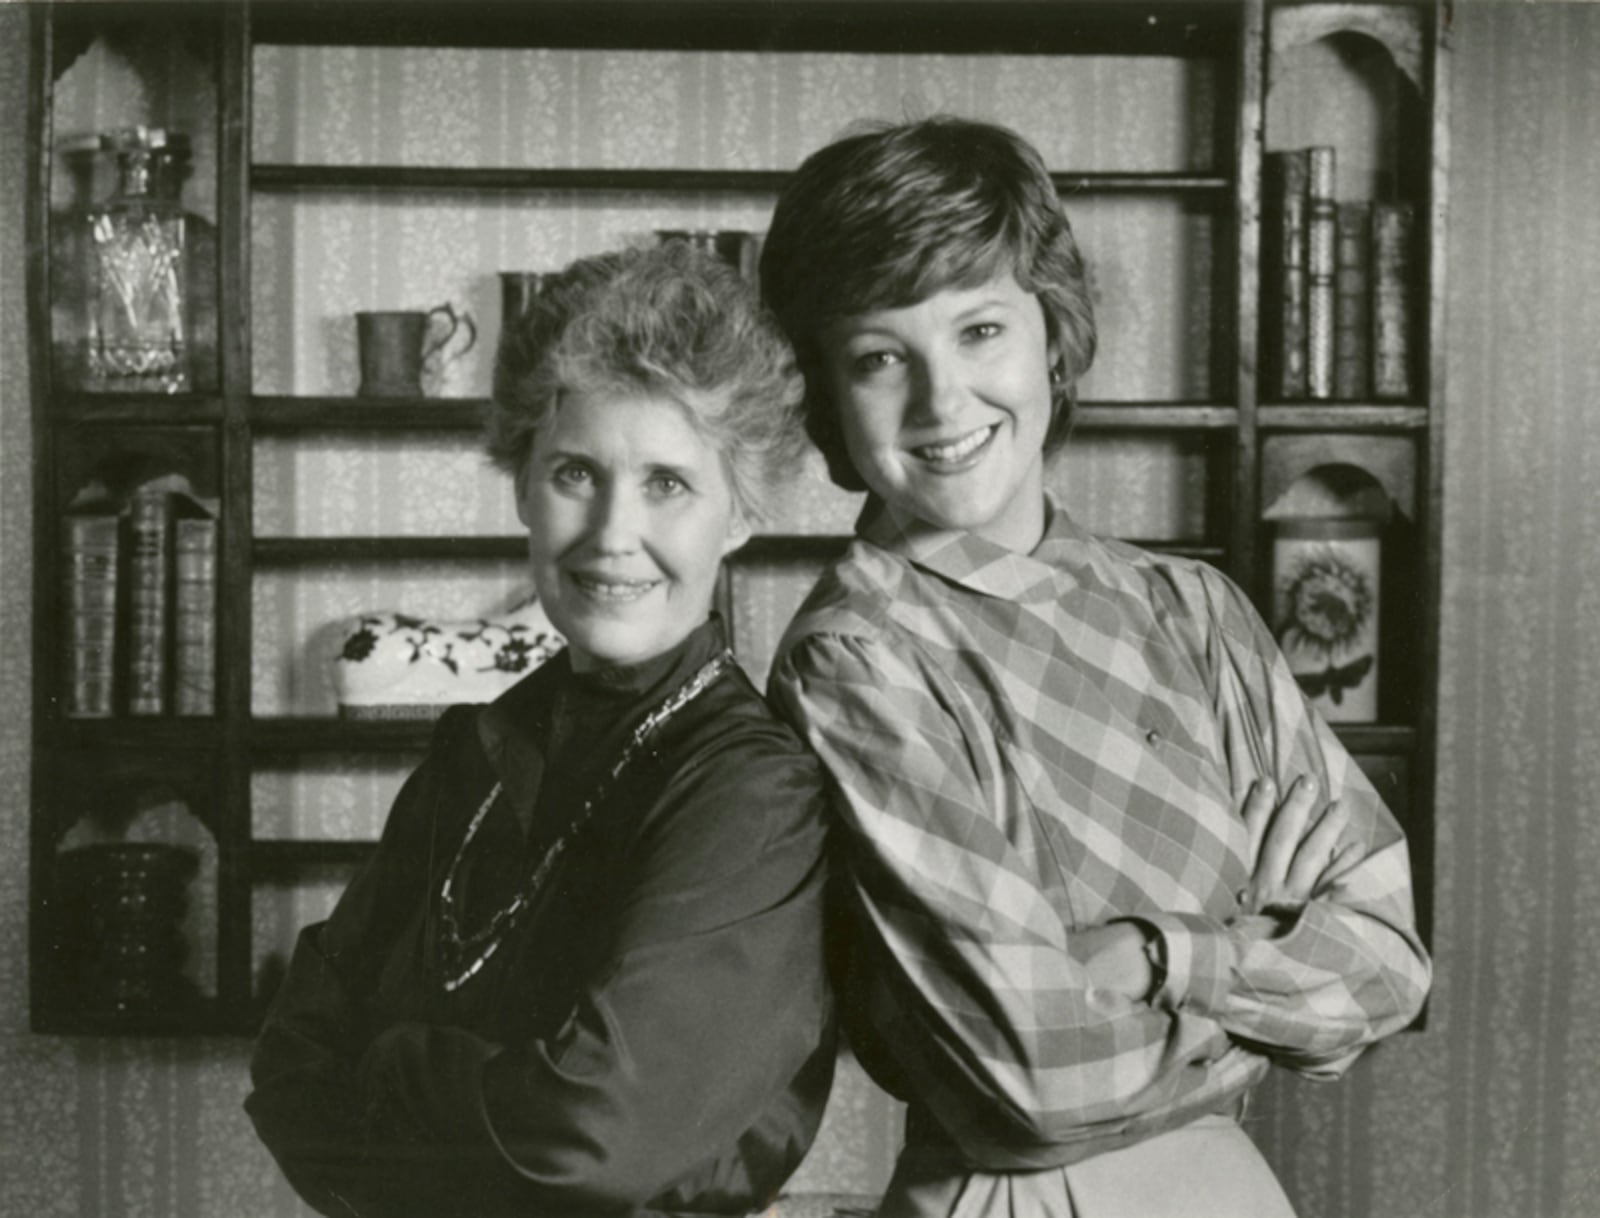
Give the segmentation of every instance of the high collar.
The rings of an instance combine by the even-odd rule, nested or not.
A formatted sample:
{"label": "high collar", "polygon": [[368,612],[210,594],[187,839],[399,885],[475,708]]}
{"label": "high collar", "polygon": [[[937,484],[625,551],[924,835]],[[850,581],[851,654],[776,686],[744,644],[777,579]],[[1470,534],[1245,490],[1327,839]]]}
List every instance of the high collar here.
{"label": "high collar", "polygon": [[1063,579],[1070,581],[1071,558],[1093,539],[1046,493],[1044,532],[1038,544],[1027,554],[1018,553],[971,532],[957,529],[938,529],[902,513],[872,496],[857,521],[856,532],[861,538],[947,580],[981,594],[1022,603],[1035,603],[1059,597]]}
{"label": "high collar", "polygon": [[483,749],[503,788],[505,799],[525,824],[530,815],[546,769],[546,746],[556,714],[592,729],[579,738],[594,755],[608,755],[634,723],[727,646],[721,619],[715,614],[672,649],[640,664],[611,666],[584,673],[573,673],[567,652],[559,653],[490,704],[479,714],[478,729]]}

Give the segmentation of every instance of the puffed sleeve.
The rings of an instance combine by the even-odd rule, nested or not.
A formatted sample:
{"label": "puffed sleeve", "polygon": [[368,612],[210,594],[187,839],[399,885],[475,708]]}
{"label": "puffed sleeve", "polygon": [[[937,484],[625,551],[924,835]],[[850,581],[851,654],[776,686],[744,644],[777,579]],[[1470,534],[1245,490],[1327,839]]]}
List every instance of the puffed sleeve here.
{"label": "puffed sleeve", "polygon": [[[690,760],[666,780],[621,871],[619,932],[559,1036],[500,1047],[488,1045],[465,1030],[402,1025],[385,1034],[364,1069],[424,1145],[489,1143],[516,1174],[523,1204],[563,1213],[638,1206],[677,1183],[700,1198],[774,1192],[810,1145],[831,1078],[833,1056],[831,1000],[825,981],[822,902],[826,874],[823,788],[819,768],[785,729],[770,721],[710,729]],[[714,1162],[713,1178],[683,1179],[686,1167]]]}
{"label": "puffed sleeve", "polygon": [[1214,1017],[1230,1034],[1265,1051],[1280,1065],[1312,1077],[1333,1077],[1345,1070],[1365,1046],[1412,1021],[1429,989],[1431,967],[1414,925],[1411,867],[1404,835],[1363,772],[1304,697],[1278,646],[1242,593],[1218,573],[1204,571],[1199,585],[1179,588],[1190,602],[1213,687],[1233,789],[1240,799],[1258,777],[1271,777],[1285,792],[1298,775],[1312,775],[1327,798],[1338,800],[1350,820],[1340,844],[1358,842],[1357,861],[1295,911],[1239,916],[1226,922],[1198,915],[1159,915],[1148,919],[1163,935],[1167,957],[1167,988],[1171,1001]]}

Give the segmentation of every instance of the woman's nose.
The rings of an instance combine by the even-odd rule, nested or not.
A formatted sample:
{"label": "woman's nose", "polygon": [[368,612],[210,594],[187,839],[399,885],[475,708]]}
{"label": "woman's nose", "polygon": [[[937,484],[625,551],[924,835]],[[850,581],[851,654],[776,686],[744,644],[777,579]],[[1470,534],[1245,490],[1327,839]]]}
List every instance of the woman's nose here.
{"label": "woman's nose", "polygon": [[639,541],[642,506],[637,495],[632,494],[625,488],[610,486],[594,499],[590,517],[590,543],[602,553],[628,553],[637,548]]}
{"label": "woman's nose", "polygon": [[934,423],[951,420],[959,414],[962,400],[961,385],[955,369],[949,360],[936,355],[916,361],[914,370],[912,410],[917,422]]}

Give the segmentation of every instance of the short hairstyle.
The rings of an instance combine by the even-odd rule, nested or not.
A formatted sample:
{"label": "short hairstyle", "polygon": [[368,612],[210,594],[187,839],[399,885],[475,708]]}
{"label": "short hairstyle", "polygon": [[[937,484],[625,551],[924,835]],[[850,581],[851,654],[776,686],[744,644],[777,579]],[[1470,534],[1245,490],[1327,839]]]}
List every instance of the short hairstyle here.
{"label": "short hairstyle", "polygon": [[844,449],[818,346],[818,334],[829,322],[868,311],[914,305],[947,288],[976,286],[1007,270],[1039,300],[1059,362],[1051,371],[1053,409],[1044,449],[1053,451],[1067,438],[1077,382],[1093,361],[1097,334],[1084,263],[1053,183],[1037,150],[1011,130],[991,123],[939,116],[903,124],[867,123],[807,157],[780,197],[765,242],[760,268],[763,295],[792,341],[807,384],[804,411],[807,430],[826,458],[834,481],[849,490],[866,489]]}
{"label": "short hairstyle", "polygon": [[496,465],[518,477],[524,472],[540,428],[549,422],[565,394],[666,395],[681,406],[693,426],[721,453],[737,510],[750,523],[767,517],[772,486],[796,468],[805,442],[799,414],[803,385],[788,344],[752,286],[727,264],[679,240],[658,245],[626,249],[581,259],[548,278],[523,315],[505,324],[498,347],[487,426],[487,451]]}

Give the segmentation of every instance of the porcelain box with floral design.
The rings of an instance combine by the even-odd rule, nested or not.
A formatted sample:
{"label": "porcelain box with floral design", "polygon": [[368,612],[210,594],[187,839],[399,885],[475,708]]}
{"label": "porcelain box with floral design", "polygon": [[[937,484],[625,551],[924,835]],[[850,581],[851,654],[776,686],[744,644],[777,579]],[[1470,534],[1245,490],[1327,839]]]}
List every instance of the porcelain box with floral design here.
{"label": "porcelain box with floral design", "polygon": [[389,610],[362,613],[348,620],[342,645],[331,666],[341,716],[355,718],[434,718],[450,704],[490,702],[565,646],[565,640],[554,630],[536,598],[529,597],[502,616],[462,620],[434,620]]}

